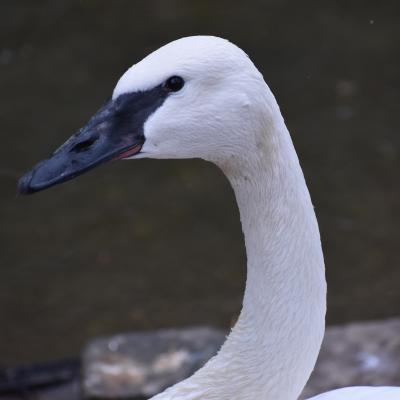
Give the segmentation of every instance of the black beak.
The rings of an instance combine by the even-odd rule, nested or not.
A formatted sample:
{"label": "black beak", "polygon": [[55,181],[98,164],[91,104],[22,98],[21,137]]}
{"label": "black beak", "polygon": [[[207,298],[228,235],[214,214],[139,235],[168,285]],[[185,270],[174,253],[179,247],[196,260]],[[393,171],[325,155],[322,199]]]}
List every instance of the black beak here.
{"label": "black beak", "polygon": [[163,102],[166,96],[163,88],[157,87],[152,90],[121,95],[117,99],[109,101],[89,120],[88,124],[70,138],[47,159],[39,163],[31,170],[21,177],[18,183],[18,193],[23,194],[30,194],[69,180],[107,161],[129,157],[139,153],[145,140],[143,129],[146,120]]}

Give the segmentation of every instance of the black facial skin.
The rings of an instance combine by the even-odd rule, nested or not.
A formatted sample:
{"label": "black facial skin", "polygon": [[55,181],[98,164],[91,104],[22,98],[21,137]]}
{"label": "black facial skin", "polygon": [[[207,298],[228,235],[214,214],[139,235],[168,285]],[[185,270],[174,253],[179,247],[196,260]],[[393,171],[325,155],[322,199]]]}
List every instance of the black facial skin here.
{"label": "black facial skin", "polygon": [[47,159],[39,163],[31,170],[21,177],[18,183],[18,193],[23,194],[30,194],[69,180],[91,169],[100,164],[113,159],[123,158],[124,156],[137,154],[145,141],[144,132],[144,125],[149,116],[160,107],[171,92],[170,88],[166,85],[162,84],[150,90],[124,94],[113,100],[109,100],[89,121],[86,126],[81,129],[69,139]]}

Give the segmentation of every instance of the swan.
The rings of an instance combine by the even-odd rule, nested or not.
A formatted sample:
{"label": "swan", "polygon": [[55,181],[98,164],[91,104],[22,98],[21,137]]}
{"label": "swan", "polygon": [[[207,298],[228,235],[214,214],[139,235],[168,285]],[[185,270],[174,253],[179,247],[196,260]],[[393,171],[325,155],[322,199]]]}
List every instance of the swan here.
{"label": "swan", "polygon": [[[233,188],[239,209],[247,256],[247,278],[241,313],[236,324],[216,356],[190,377],[155,396],[151,400],[294,400],[299,397],[314,367],[325,330],[326,296],[325,268],[317,221],[298,158],[276,100],[256,67],[242,50],[225,39],[209,36],[194,36],[173,41],[152,53],[126,71],[118,82],[111,97],[89,121],[86,125],[47,158],[19,179],[18,189],[21,194],[33,193],[70,179],[108,160],[151,158],[200,158],[213,163],[221,169]],[[316,400],[387,400],[400,399],[400,387],[351,387],[326,393],[312,398]]]}

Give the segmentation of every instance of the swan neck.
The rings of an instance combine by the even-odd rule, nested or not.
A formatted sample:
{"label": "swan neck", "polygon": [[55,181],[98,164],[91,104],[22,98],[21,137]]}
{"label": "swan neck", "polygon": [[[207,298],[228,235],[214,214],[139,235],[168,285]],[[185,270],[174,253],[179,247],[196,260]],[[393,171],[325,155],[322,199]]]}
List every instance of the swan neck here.
{"label": "swan neck", "polygon": [[264,147],[269,151],[254,151],[251,159],[237,160],[235,164],[221,166],[233,187],[239,208],[248,261],[246,286],[242,311],[235,326],[218,354],[193,376],[157,396],[153,400],[229,400],[294,400],[298,398],[312,371],[320,348],[325,326],[326,290],[323,258],[318,227],[312,204],[297,157],[287,130],[284,125]]}
{"label": "swan neck", "polygon": [[301,393],[313,369],[320,349],[325,327],[326,299],[326,287],[324,263],[317,221],[301,168],[288,132],[284,125],[273,143],[269,145],[268,157],[261,153],[240,166],[240,170],[230,169],[227,174],[235,193],[239,208],[247,255],[247,278],[242,311],[227,343],[227,350],[248,354],[248,366],[243,366],[243,371],[251,371],[250,365],[259,365],[258,373],[249,377],[247,386],[252,392],[250,396],[243,394],[238,399],[255,398],[281,400],[296,400]]}

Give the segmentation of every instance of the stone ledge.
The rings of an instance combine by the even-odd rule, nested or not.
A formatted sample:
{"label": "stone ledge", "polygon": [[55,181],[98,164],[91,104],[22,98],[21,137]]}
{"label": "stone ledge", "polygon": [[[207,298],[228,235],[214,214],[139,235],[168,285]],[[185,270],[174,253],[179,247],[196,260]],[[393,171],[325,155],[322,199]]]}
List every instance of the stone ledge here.
{"label": "stone ledge", "polygon": [[388,319],[388,320],[352,323],[341,326],[329,327],[326,332],[320,354],[314,371],[303,393],[303,398],[307,398],[313,395],[341,387],[366,385],[377,386],[387,385],[392,386],[400,386],[400,318]]}
{"label": "stone ledge", "polygon": [[82,384],[84,396],[89,398],[126,399],[151,397],[177,382],[182,380],[189,376],[202,366],[216,353],[225,339],[225,332],[219,330],[203,327],[205,328],[173,329],[142,333],[133,333],[94,340],[86,348],[83,353],[83,379]]}
{"label": "stone ledge", "polygon": [[[27,394],[36,400],[51,400],[114,399],[144,400],[192,374],[216,353],[225,339],[226,332],[210,328],[190,328],[165,330],[142,333],[133,333],[97,339],[90,342],[83,353],[82,382],[77,376],[68,382],[36,388],[26,385],[33,380],[31,375],[21,383],[24,395]],[[359,385],[400,385],[400,318],[387,320],[356,323],[328,328],[316,367],[300,399],[308,398],[316,394],[340,387]],[[20,400],[21,394],[17,391],[13,393],[0,392],[0,400]],[[55,373],[59,382],[59,374],[52,363],[46,366],[52,377]],[[34,383],[37,383],[37,368],[32,368],[35,372]],[[43,375],[44,365],[40,376],[43,381]]]}

